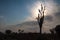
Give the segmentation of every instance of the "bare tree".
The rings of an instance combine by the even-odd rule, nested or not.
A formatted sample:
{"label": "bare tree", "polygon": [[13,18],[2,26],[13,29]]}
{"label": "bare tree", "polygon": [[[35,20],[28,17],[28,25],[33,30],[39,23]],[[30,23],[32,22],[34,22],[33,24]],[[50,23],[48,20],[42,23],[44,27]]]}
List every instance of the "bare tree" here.
{"label": "bare tree", "polygon": [[[41,3],[41,11],[39,8],[39,11],[38,18],[37,18],[40,30],[40,35],[42,31],[42,25],[44,20],[44,16],[45,6],[44,7]],[[41,13],[41,18],[40,16]]]}

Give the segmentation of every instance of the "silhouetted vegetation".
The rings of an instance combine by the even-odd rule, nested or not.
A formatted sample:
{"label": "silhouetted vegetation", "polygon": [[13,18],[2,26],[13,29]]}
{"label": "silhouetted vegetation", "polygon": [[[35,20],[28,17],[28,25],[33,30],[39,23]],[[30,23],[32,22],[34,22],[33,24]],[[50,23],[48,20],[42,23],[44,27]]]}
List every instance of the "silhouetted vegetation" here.
{"label": "silhouetted vegetation", "polygon": [[[24,30],[20,30],[19,28],[18,32],[13,32],[10,30],[6,30],[5,33],[0,32],[0,40],[60,40],[60,25],[57,25],[54,29],[50,29],[50,32],[52,33],[44,33],[40,35],[40,33],[23,33]],[[55,32],[57,33],[54,33]]]}
{"label": "silhouetted vegetation", "polygon": [[6,30],[5,33],[7,34],[11,34],[12,31],[10,30]]}
{"label": "silhouetted vegetation", "polygon": [[18,32],[21,33],[25,32],[23,31],[25,30],[20,30],[19,28]]}
{"label": "silhouetted vegetation", "polygon": [[[45,6],[44,7],[41,3],[41,11],[39,8],[39,13],[37,19],[39,25],[40,31],[40,35],[42,32],[42,27],[44,20],[44,18]],[[41,17],[40,15],[41,13]]]}

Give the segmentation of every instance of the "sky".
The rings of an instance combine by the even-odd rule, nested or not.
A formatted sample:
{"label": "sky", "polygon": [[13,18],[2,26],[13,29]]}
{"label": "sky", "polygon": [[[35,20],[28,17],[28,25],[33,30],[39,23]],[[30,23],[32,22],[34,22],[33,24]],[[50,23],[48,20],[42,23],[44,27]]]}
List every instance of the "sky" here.
{"label": "sky", "polygon": [[[28,5],[32,5],[33,3],[37,1],[38,0],[0,0],[0,16],[3,16],[3,18],[6,22],[6,24],[16,24],[22,21],[23,23],[24,19],[26,19],[26,17],[30,16],[29,11],[27,7]],[[55,0],[55,2],[59,4],[60,3],[59,0]],[[40,0],[43,1],[44,3],[44,0]]]}
{"label": "sky", "polygon": [[[57,24],[60,24],[60,21],[59,20],[60,20],[59,16],[60,17],[60,11],[59,10],[60,10],[60,5],[59,4],[60,4],[60,0],[0,0],[0,26],[5,26],[5,25],[17,25],[17,24],[21,24],[22,25],[25,22],[28,23],[28,22],[25,21],[29,21],[30,22],[30,21],[35,21],[36,20],[36,18],[39,12],[38,12],[38,9],[40,9],[40,5],[41,3],[46,6],[46,13],[45,13],[46,15],[45,15],[45,21],[44,21],[44,25],[45,27],[43,29],[45,28],[45,31],[47,27],[47,31],[49,28],[54,28],[52,26],[56,26]],[[30,29],[32,31],[31,29],[32,28],[31,25],[25,24],[23,26],[29,26],[29,27],[24,27],[24,28],[23,27],[21,29],[24,29],[25,28],[25,30],[27,31],[26,29]],[[18,29],[18,28],[15,28],[14,30]],[[4,28],[5,29],[5,27],[2,28],[1,30]],[[11,27],[9,27],[9,30]],[[33,23],[34,26],[34,23]],[[14,27],[12,28],[13,29]],[[38,28],[37,29],[35,28],[37,30]],[[32,23],[32,22],[31,22]],[[22,24],[21,23],[22,23]],[[37,25],[36,25],[37,26]],[[31,28],[30,28],[31,27]]]}
{"label": "sky", "polygon": [[22,21],[28,16],[29,16],[29,13],[27,9],[27,5],[29,5],[33,3],[35,1],[29,0],[0,0],[0,16],[3,16],[3,18],[6,22],[6,24],[15,24]]}

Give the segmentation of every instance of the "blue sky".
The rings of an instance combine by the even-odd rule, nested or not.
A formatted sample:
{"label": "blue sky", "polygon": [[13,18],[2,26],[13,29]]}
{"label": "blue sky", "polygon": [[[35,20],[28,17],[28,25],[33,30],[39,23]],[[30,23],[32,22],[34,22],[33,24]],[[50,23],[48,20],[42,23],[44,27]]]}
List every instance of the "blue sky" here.
{"label": "blue sky", "polygon": [[29,5],[34,1],[29,0],[31,1],[25,0],[0,0],[0,16],[5,16],[3,17],[7,20],[6,23],[9,24],[13,24],[17,21],[20,21],[25,19],[29,14],[28,15],[27,5]]}
{"label": "blue sky", "polygon": [[[22,21],[23,22],[24,21],[26,17],[30,16],[29,12],[27,8],[27,5],[31,5],[36,1],[38,0],[0,0],[0,16],[1,16],[5,17],[3,18],[6,19],[6,24],[17,24],[15,23],[19,24],[17,23]],[[56,1],[59,5],[60,1],[59,0],[55,0],[55,3]]]}
{"label": "blue sky", "polygon": [[60,0],[53,0],[58,4],[60,4]]}

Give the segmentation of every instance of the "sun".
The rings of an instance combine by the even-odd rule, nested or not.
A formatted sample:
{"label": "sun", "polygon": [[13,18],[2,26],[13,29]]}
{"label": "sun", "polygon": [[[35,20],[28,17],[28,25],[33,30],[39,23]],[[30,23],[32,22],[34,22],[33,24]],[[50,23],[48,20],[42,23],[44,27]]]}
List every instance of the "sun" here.
{"label": "sun", "polygon": [[[31,11],[32,12],[32,16],[35,18],[39,16],[37,15],[41,13],[39,13],[39,8],[41,11],[41,3],[36,4],[34,7],[33,7]],[[44,14],[44,16],[48,15],[46,14],[47,12],[45,9]],[[43,4],[43,6],[44,6],[44,5]]]}
{"label": "sun", "polygon": [[34,2],[32,5],[28,5],[28,9],[30,14],[29,18],[30,16],[32,20],[33,19],[36,20],[36,16],[37,18],[39,13],[38,9],[41,9],[41,4],[45,6],[44,16],[54,16],[52,15],[58,11],[58,9],[54,2],[47,1],[43,2],[39,1]]}

